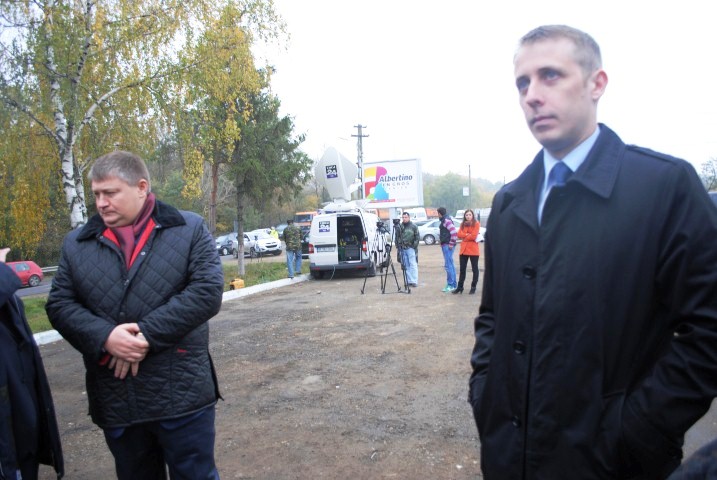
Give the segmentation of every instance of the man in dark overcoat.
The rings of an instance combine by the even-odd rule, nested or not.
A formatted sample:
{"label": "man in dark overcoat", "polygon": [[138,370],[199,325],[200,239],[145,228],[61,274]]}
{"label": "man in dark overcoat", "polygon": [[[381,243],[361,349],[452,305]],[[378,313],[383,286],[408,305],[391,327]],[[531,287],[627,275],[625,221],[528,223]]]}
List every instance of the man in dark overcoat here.
{"label": "man in dark overcoat", "polygon": [[680,463],[684,433],[708,410],[717,390],[717,213],[692,165],[682,160],[624,143],[609,127],[597,123],[597,105],[608,83],[596,42],[584,32],[565,26],[544,26],[531,31],[522,39],[514,59],[516,88],[530,131],[543,147],[527,170],[495,195],[486,235],[484,289],[476,324],[469,397],[480,436],[482,469],[486,480],[507,479],[665,479]]}
{"label": "man in dark overcoat", "polygon": [[5,262],[9,248],[0,248],[0,480],[15,479],[33,480],[38,478],[40,464],[52,465],[59,479],[64,475],[64,466],[59,433],[50,389],[40,353],[25,316],[23,302],[14,293],[23,285],[15,273]]}

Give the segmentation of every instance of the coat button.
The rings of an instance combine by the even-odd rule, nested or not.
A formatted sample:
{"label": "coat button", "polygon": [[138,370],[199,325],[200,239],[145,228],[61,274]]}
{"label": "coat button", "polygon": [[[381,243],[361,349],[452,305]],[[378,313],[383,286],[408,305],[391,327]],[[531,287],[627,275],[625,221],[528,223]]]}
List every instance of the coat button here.
{"label": "coat button", "polygon": [[532,266],[528,265],[523,268],[523,274],[524,278],[528,279],[532,279],[535,278],[536,274],[536,269]]}
{"label": "coat button", "polygon": [[520,354],[522,354],[521,355],[525,353],[526,347],[525,343],[521,341],[517,341],[515,342],[514,342],[513,346],[515,353]]}
{"label": "coat button", "polygon": [[521,422],[518,416],[513,416],[511,422],[514,427],[518,428],[521,426]]}

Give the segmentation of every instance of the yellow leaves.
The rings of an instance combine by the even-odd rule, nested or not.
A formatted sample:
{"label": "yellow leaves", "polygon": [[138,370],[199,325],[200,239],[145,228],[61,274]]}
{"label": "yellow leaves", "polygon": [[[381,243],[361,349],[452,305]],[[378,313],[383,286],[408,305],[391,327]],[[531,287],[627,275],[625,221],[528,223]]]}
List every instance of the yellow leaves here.
{"label": "yellow leaves", "polygon": [[182,197],[189,199],[194,198],[201,198],[202,194],[201,186],[201,182],[203,174],[203,170],[204,158],[200,151],[193,149],[186,153],[183,172],[184,186],[181,193]]}
{"label": "yellow leaves", "polygon": [[4,220],[4,227],[0,233],[0,243],[10,246],[16,255],[23,258],[32,258],[46,230],[46,213],[49,207],[50,168],[46,161],[46,144],[36,138],[33,146],[27,140],[34,138],[29,135],[13,140],[8,138],[2,147],[5,152],[1,175],[3,191],[0,199],[6,207],[9,214]]}

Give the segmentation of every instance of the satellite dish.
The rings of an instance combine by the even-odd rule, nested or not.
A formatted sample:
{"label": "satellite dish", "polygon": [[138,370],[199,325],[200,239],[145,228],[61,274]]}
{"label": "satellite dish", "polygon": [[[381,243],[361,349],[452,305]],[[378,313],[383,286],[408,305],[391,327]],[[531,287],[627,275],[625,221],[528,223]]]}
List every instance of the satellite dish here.
{"label": "satellite dish", "polygon": [[341,201],[349,202],[351,195],[351,191],[355,189],[354,183],[358,175],[358,168],[356,164],[348,159],[333,147],[329,147],[324,153],[316,165],[315,170],[315,177],[318,183],[324,187],[334,201]]}

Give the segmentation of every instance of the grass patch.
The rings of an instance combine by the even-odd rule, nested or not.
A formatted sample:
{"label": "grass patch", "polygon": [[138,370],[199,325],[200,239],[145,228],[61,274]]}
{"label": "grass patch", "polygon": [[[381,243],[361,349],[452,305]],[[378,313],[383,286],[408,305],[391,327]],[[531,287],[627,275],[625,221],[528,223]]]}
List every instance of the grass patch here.
{"label": "grass patch", "polygon": [[[246,274],[244,277],[245,287],[282,279],[287,277],[286,262],[260,262],[254,261],[245,263]],[[36,296],[30,296],[21,298],[25,306],[25,310],[29,325],[33,333],[37,333],[53,329],[46,315],[45,306],[47,300],[47,296],[41,295]],[[236,277],[237,267],[236,263],[222,263],[224,275],[224,292],[229,290],[229,282]],[[302,262],[302,273],[309,273],[309,268],[308,261]]]}
{"label": "grass patch", "polygon": [[32,332],[36,333],[53,329],[46,314],[45,307],[47,296],[41,295],[20,298],[24,302],[26,316]]}
{"label": "grass patch", "polygon": [[[246,287],[287,278],[287,270],[285,262],[247,262],[245,264],[245,274],[243,278]],[[223,263],[223,267],[225,282],[224,292],[229,290],[229,282],[237,277],[238,268],[236,263]],[[309,266],[307,261],[302,261],[302,273],[309,273]]]}

